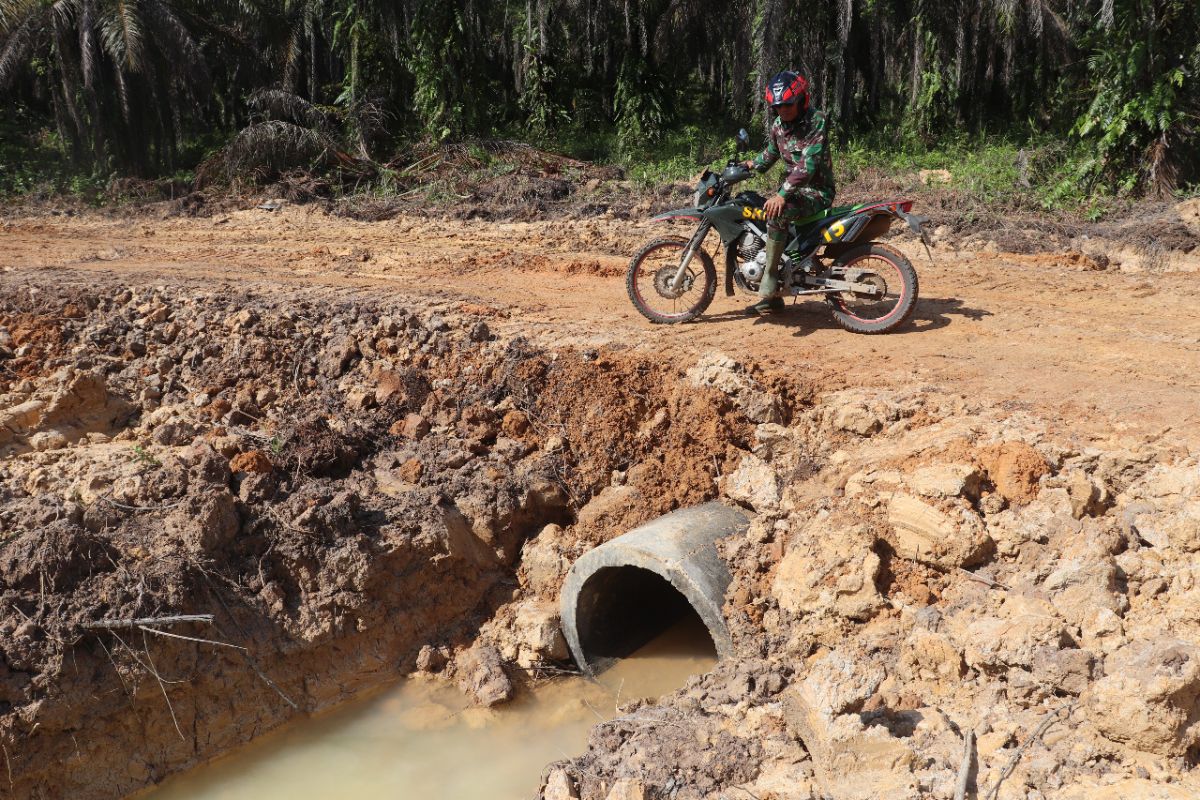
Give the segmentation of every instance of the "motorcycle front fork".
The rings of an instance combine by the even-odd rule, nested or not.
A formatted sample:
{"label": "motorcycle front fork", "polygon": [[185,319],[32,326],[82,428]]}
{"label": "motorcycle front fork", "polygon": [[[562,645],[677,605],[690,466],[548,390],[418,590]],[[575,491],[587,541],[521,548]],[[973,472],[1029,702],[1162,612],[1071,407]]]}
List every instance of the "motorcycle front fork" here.
{"label": "motorcycle front fork", "polygon": [[681,287],[692,259],[712,227],[711,223],[703,221],[690,239],[686,250],[670,286],[671,292],[677,292]]}

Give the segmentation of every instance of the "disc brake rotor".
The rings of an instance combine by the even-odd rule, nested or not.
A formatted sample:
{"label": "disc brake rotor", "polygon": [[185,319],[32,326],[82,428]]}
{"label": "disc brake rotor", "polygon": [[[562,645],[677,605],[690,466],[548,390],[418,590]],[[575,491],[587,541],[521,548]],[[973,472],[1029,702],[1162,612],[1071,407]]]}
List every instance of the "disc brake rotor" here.
{"label": "disc brake rotor", "polygon": [[677,299],[689,291],[694,283],[695,277],[691,271],[686,272],[681,281],[678,289],[672,289],[671,285],[679,268],[675,266],[667,266],[659,269],[654,273],[654,284],[656,292],[662,297],[670,299]]}

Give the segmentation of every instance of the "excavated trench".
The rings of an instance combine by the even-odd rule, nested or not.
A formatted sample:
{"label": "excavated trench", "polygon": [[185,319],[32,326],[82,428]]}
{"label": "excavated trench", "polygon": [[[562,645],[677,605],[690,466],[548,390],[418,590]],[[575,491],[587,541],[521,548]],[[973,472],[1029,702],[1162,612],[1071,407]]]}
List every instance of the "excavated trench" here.
{"label": "excavated trench", "polygon": [[[746,528],[742,512],[711,503],[716,476],[737,466],[754,423],[724,393],[645,356],[614,350],[542,349],[524,340],[499,337],[483,321],[446,308],[421,315],[361,297],[200,292],[185,287],[99,288],[55,280],[32,293],[0,284],[0,327],[8,337],[0,379],[0,495],[0,735],[13,797],[120,797],[226,753],[250,740],[411,674],[485,707],[510,698],[539,715],[544,679],[574,662],[587,671],[633,653],[631,672],[609,671],[617,692],[589,702],[610,707],[638,695],[638,671],[669,679],[645,686],[643,697],[667,692],[732,649],[721,606],[729,575],[716,553],[715,540]],[[395,725],[420,739],[443,718],[472,715],[422,690],[383,700],[409,721]],[[595,718],[576,720],[578,744]],[[537,753],[542,764],[566,753]]]}

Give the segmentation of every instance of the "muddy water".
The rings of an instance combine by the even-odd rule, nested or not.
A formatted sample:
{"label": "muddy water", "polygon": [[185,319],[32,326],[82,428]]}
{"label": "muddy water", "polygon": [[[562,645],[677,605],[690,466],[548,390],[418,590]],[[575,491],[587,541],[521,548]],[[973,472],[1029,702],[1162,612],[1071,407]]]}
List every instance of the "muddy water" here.
{"label": "muddy water", "polygon": [[254,800],[265,797],[286,797],[290,800],[342,797],[400,800],[451,797],[466,800],[517,800],[534,796],[541,771],[547,763],[582,752],[590,726],[616,715],[616,706],[634,697],[656,697],[681,686],[689,675],[705,672],[715,663],[711,642],[699,619],[687,619],[603,673],[597,683],[574,677],[552,681],[497,711],[470,707],[460,691],[415,678],[323,716],[292,725],[213,763],[175,777],[142,796],[148,800]]}

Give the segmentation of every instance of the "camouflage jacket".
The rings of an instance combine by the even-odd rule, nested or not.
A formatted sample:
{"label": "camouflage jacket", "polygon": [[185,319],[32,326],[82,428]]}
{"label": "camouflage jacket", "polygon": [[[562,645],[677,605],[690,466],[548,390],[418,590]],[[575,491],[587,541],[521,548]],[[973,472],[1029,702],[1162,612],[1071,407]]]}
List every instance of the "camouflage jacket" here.
{"label": "camouflage jacket", "polygon": [[777,116],[771,127],[766,149],[754,159],[753,169],[763,173],[782,157],[789,171],[778,194],[786,200],[818,196],[831,205],[836,191],[831,156],[827,138],[828,131],[826,116],[821,110],[810,108],[787,125]]}

